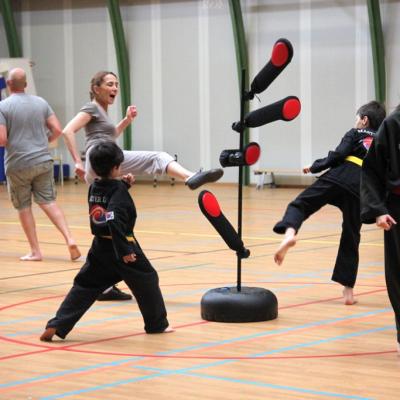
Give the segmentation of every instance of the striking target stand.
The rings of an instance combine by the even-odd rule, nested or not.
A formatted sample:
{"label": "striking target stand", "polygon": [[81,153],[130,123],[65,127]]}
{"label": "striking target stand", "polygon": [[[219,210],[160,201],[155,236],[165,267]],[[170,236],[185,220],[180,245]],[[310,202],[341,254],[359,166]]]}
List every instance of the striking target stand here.
{"label": "striking target stand", "polygon": [[198,201],[201,211],[217,231],[231,250],[236,251],[237,259],[237,287],[223,287],[210,290],[203,295],[201,302],[201,314],[202,318],[209,321],[226,322],[252,322],[274,320],[278,315],[278,302],[276,296],[268,289],[253,287],[241,287],[241,260],[250,257],[250,251],[244,247],[242,239],[242,207],[243,167],[252,165],[258,161],[260,154],[260,146],[254,142],[244,146],[244,128],[259,127],[277,120],[291,121],[300,113],[301,105],[299,99],[294,96],[290,96],[274,103],[244,115],[244,106],[245,102],[253,99],[255,95],[261,93],[268,87],[290,62],[293,56],[293,49],[291,43],[286,39],[279,39],[274,44],[270,60],[257,75],[252,82],[249,90],[245,90],[245,70],[242,70],[240,117],[240,121],[233,123],[232,129],[240,134],[240,149],[223,150],[220,156],[220,162],[223,167],[239,167],[238,198],[238,229],[237,233],[231,224],[223,214],[217,199],[211,192],[204,190],[199,194]]}

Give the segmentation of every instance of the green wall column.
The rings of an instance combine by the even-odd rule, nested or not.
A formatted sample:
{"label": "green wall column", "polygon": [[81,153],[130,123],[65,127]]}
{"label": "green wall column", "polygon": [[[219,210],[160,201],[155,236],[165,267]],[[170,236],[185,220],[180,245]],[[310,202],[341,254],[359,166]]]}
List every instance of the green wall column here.
{"label": "green wall column", "polygon": [[[229,5],[234,37],[236,55],[238,75],[239,89],[240,97],[241,95],[241,78],[243,69],[246,71],[245,76],[245,88],[248,89],[249,83],[248,58],[247,47],[241,7],[240,0],[229,0]],[[250,181],[249,172],[249,167],[244,167],[244,184],[248,185]],[[248,144],[249,140],[249,130],[247,127],[244,132],[244,145]],[[244,114],[247,114],[249,110],[249,102],[246,100]]]}
{"label": "green wall column", "polygon": [[9,52],[10,57],[14,58],[22,57],[22,49],[20,41],[18,35],[14,18],[11,4],[11,0],[0,0],[0,10],[3,16],[4,24]]}
{"label": "green wall column", "polygon": [[372,51],[374,72],[375,96],[376,100],[385,104],[386,98],[386,80],[385,63],[384,40],[383,34],[379,0],[367,0],[370,31]]}
{"label": "green wall column", "polygon": [[[116,52],[120,85],[122,109],[122,116],[125,117],[127,107],[131,104],[130,70],[129,63],[129,58],[124,33],[123,24],[120,11],[119,0],[107,0],[107,3],[113,32],[115,48]],[[123,140],[124,149],[128,150],[132,150],[132,133],[131,126],[128,126],[125,130]]]}

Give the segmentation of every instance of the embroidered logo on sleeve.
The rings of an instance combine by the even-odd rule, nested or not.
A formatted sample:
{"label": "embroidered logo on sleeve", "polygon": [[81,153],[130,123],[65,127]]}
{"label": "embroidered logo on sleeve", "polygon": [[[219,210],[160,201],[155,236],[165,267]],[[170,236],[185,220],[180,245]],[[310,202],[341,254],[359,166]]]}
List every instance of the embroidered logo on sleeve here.
{"label": "embroidered logo on sleeve", "polygon": [[105,213],[105,217],[106,221],[114,220],[114,212],[112,211],[107,212]]}

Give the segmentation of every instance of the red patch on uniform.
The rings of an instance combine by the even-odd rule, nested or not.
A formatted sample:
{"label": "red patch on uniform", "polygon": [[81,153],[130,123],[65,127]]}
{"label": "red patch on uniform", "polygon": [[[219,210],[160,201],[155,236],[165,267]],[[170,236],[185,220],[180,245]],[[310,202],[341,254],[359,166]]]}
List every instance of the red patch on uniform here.
{"label": "red patch on uniform", "polygon": [[212,193],[208,192],[203,195],[202,200],[203,205],[208,214],[213,217],[217,217],[221,215],[221,211],[220,207],[216,198]]}
{"label": "red patch on uniform", "polygon": [[371,136],[367,136],[367,137],[363,139],[363,143],[364,147],[368,150],[370,147],[373,140],[373,139]]}

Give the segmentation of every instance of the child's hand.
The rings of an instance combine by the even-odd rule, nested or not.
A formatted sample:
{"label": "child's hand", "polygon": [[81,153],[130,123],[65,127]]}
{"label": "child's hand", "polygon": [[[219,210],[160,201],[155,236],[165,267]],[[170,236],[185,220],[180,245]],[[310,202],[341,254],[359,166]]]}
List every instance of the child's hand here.
{"label": "child's hand", "polygon": [[394,225],[398,223],[388,214],[384,214],[386,215],[382,215],[376,218],[376,225],[381,228],[387,231],[391,229],[393,225]]}
{"label": "child's hand", "polygon": [[135,262],[136,260],[136,255],[135,253],[131,253],[131,254],[126,255],[122,257],[122,258],[124,262],[124,263],[128,263]]}
{"label": "child's hand", "polygon": [[133,185],[135,181],[135,176],[132,174],[131,173],[124,175],[122,178],[122,180],[129,184],[129,185]]}
{"label": "child's hand", "polygon": [[311,172],[310,170],[310,166],[306,166],[305,168],[304,166],[302,170],[304,174],[307,174]]}

